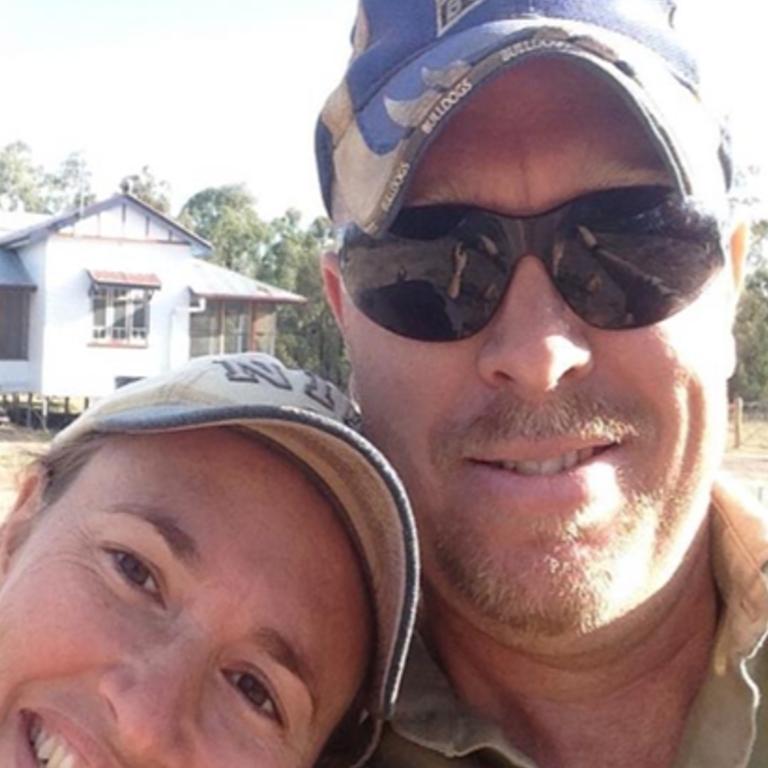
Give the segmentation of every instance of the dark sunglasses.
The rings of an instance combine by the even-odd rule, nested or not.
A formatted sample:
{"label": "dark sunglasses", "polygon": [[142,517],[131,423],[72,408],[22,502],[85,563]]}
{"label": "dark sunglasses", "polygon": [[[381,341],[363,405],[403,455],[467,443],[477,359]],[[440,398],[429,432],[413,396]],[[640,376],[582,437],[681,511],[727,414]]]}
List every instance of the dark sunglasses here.
{"label": "dark sunglasses", "polygon": [[603,190],[586,195],[540,215],[511,217],[459,204],[404,208],[384,236],[372,237],[352,225],[345,233],[340,258],[343,282],[356,307],[375,323],[396,334],[421,341],[451,341],[468,338],[486,326],[501,303],[520,259],[530,255],[540,260],[561,297],[581,320],[600,329],[630,329],[650,325],[669,317],[693,301],[725,261],[720,221],[688,199],[660,185]]}

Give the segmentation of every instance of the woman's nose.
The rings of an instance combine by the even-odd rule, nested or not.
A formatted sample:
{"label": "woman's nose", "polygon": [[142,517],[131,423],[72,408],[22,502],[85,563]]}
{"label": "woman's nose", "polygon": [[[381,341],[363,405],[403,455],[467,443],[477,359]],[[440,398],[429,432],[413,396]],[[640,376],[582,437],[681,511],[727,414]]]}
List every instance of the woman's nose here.
{"label": "woman's nose", "polygon": [[182,649],[173,643],[159,648],[149,649],[133,658],[124,658],[103,673],[99,685],[99,691],[113,719],[121,753],[141,766],[191,766],[190,751],[195,729],[195,712],[199,710],[200,682],[191,671],[195,666],[188,649]]}

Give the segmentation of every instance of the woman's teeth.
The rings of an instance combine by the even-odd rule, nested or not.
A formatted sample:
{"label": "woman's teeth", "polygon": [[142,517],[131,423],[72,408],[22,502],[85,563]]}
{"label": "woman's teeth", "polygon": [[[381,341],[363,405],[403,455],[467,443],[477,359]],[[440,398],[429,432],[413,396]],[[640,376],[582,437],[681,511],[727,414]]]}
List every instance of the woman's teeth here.
{"label": "woman's teeth", "polygon": [[38,720],[32,723],[30,730],[30,742],[39,764],[48,768],[76,768],[77,764],[76,757],[69,749],[61,737],[48,733]]}

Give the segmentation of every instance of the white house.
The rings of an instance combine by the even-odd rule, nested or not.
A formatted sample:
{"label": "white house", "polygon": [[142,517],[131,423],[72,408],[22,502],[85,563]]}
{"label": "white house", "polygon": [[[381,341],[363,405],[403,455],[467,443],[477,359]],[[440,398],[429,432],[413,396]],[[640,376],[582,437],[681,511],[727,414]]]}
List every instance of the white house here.
{"label": "white house", "polygon": [[45,397],[100,397],[125,381],[160,373],[197,355],[252,350],[273,351],[276,329],[276,307],[281,304],[305,302],[305,298],[206,262],[212,247],[189,230],[129,194],[119,194],[76,212],[54,217],[24,216],[21,229],[12,226],[20,217],[7,214],[0,215],[0,393],[32,393]]}

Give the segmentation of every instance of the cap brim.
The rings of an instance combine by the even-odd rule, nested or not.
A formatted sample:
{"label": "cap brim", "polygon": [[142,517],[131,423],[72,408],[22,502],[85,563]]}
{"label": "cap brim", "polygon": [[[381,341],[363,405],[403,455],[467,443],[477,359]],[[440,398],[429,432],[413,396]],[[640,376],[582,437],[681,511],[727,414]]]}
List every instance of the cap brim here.
{"label": "cap brim", "polygon": [[387,227],[397,212],[421,156],[449,120],[487,80],[534,57],[563,57],[583,63],[618,89],[643,126],[662,157],[678,190],[713,204],[721,203],[727,186],[718,153],[722,137],[717,120],[705,110],[696,94],[673,73],[663,59],[632,39],[587,23],[553,19],[498,20],[443,38],[404,65],[351,118],[334,148],[336,220],[352,221],[373,236]]}

